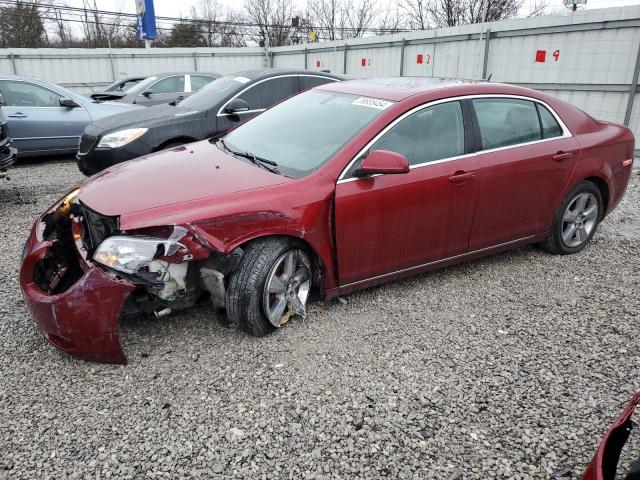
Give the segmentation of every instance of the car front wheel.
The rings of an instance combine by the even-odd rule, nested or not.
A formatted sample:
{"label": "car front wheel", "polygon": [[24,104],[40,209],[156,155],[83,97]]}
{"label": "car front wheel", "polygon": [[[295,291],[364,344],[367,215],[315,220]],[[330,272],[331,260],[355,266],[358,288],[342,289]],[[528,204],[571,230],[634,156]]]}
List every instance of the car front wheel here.
{"label": "car front wheel", "polygon": [[546,249],[550,252],[556,254],[570,254],[578,252],[584,248],[594,235],[603,214],[603,207],[602,196],[599,189],[590,181],[583,181],[576,185],[564,199],[556,213],[551,232],[545,244]]}
{"label": "car front wheel", "polygon": [[295,315],[306,317],[306,306],[310,292],[312,279],[309,255],[303,245],[290,239],[274,237],[255,241],[247,247],[237,268],[230,277],[226,295],[226,308],[229,319],[242,330],[255,336],[263,336],[284,325]]}

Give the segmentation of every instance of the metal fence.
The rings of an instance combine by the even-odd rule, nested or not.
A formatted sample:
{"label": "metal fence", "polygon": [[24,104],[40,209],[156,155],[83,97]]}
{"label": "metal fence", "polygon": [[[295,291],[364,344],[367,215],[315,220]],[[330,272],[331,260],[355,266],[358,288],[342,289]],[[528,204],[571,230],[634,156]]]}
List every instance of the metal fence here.
{"label": "metal fence", "polygon": [[181,70],[209,71],[223,73],[267,66],[305,68],[312,70],[328,70],[357,77],[398,75],[438,76],[475,79],[491,77],[492,81],[509,82],[542,90],[571,102],[599,119],[626,123],[640,139],[640,102],[636,96],[640,71],[640,6],[588,10],[565,16],[540,17],[332,42],[274,48],[268,51],[259,47],[236,48],[116,49],[0,49],[0,72],[40,77],[78,91],[101,87],[122,76]]}

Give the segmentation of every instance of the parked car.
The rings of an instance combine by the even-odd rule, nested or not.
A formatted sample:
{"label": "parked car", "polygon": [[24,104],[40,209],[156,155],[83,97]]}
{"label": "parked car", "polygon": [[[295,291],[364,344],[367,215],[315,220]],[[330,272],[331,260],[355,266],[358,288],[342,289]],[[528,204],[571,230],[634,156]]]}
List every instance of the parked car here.
{"label": "parked car", "polygon": [[0,92],[4,100],[3,108],[7,117],[14,145],[18,149],[20,157],[48,154],[67,154],[76,152],[80,135],[88,124],[98,119],[121,112],[139,108],[132,105],[109,102],[99,103],[53,84],[29,77],[6,75],[0,75]]}
{"label": "parked car", "polygon": [[[640,391],[634,395],[629,404],[617,419],[603,438],[591,462],[582,476],[582,480],[615,480],[621,452],[629,437],[632,430],[637,424],[631,419],[635,410],[640,402]],[[625,480],[638,480],[640,477],[640,453],[637,461],[633,462]]]}
{"label": "parked car", "polygon": [[105,88],[102,92],[124,92],[128,90],[142,81],[149,77],[145,75],[137,75],[135,76],[131,76],[125,77],[114,82]]}
{"label": "parked car", "polygon": [[82,137],[77,157],[79,169],[86,175],[91,175],[115,164],[160,150],[222,134],[231,128],[263,111],[279,101],[313,87],[343,79],[338,76],[322,72],[276,69],[263,69],[235,73],[216,80],[189,98],[175,105],[161,105],[95,122],[87,127]]}
{"label": "parked car", "polygon": [[259,336],[272,332],[296,316],[304,317],[311,291],[325,300],[363,288],[532,243],[542,243],[552,254],[578,253],[589,243],[600,221],[616,207],[628,184],[634,152],[634,137],[627,127],[598,121],[565,102],[536,91],[515,86],[430,79],[392,78],[329,83],[288,99],[215,140],[192,143],[109,168],[59,200],[36,221],[24,250],[19,280],[29,308],[44,336],[58,348],[82,357],[103,362],[126,362],[119,343],[118,322],[121,317],[155,311],[158,316],[192,306],[199,298],[209,297],[241,330]]}
{"label": "parked car", "polygon": [[11,139],[9,135],[6,117],[5,117],[1,106],[3,105],[3,99],[0,94],[0,178],[7,178],[7,170],[15,161],[17,150],[11,146]]}
{"label": "parked car", "polygon": [[125,90],[119,91],[109,91],[94,93],[89,96],[96,100],[109,100],[145,106],[151,106],[179,101],[191,95],[221,76],[215,73],[191,72],[192,73],[175,72],[155,75],[148,77]]}

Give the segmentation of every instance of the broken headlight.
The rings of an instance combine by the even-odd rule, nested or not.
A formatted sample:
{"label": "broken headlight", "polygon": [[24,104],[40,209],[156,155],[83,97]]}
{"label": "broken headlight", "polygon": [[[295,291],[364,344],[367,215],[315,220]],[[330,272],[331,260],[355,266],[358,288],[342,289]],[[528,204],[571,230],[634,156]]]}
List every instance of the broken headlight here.
{"label": "broken headlight", "polygon": [[142,268],[147,267],[156,258],[160,256],[169,257],[178,251],[183,245],[178,242],[185,235],[186,230],[179,227],[174,227],[174,231],[168,239],[142,236],[115,236],[109,237],[102,242],[96,250],[93,256],[94,261],[119,271],[130,274],[134,274]]}
{"label": "broken headlight", "polygon": [[101,139],[98,145],[98,148],[115,148],[123,146],[137,139],[146,133],[148,129],[146,128],[134,128],[114,132],[106,135]]}

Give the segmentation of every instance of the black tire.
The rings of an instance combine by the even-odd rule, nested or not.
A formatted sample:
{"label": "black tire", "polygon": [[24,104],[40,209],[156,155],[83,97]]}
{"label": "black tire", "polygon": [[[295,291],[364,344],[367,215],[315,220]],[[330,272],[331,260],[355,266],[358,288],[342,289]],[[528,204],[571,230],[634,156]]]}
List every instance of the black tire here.
{"label": "black tire", "polygon": [[[589,181],[582,181],[573,188],[562,201],[557,210],[554,219],[548,238],[542,245],[549,253],[555,254],[566,255],[576,253],[582,250],[589,242],[595,233],[604,213],[602,195],[600,191],[596,185]],[[570,246],[566,244],[562,237],[564,216],[567,208],[577,196],[584,193],[588,193],[595,197],[598,209],[595,224],[584,241],[576,246]]]}
{"label": "black tire", "polygon": [[271,269],[279,258],[288,251],[295,249],[307,250],[299,242],[283,237],[273,237],[257,240],[247,246],[237,268],[231,275],[227,286],[225,303],[228,317],[239,329],[254,336],[261,337],[272,332],[277,328],[270,323],[264,311],[262,302],[265,283]]}

